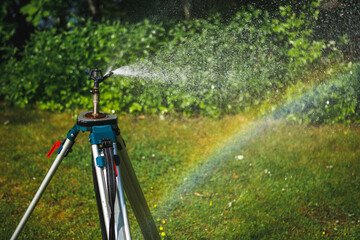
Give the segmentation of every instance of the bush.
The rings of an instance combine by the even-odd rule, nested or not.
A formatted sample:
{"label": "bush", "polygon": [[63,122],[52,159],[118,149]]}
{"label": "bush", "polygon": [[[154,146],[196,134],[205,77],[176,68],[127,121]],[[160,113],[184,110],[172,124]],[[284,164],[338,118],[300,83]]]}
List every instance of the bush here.
{"label": "bush", "polygon": [[[166,45],[158,55],[130,66],[133,72],[138,72],[139,79],[133,81],[144,81],[141,94],[147,97],[134,98],[138,110],[154,112],[158,111],[167,112],[174,110],[180,111],[187,115],[195,113],[215,117],[225,113],[236,113],[247,110],[254,106],[261,104],[263,100],[281,93],[283,88],[295,81],[295,77],[306,73],[306,67],[312,64],[322,56],[322,49],[327,48],[322,41],[310,43],[311,31],[306,28],[310,25],[310,20],[306,20],[304,15],[299,16],[299,21],[294,25],[289,26],[289,20],[296,20],[297,16],[287,8],[283,15],[285,20],[272,21],[267,13],[251,8],[240,12],[227,24],[222,23],[220,16],[214,16],[206,20],[196,20],[178,24],[172,29],[176,29],[173,40]],[[288,46],[294,41],[299,42],[303,41],[304,45]]]}
{"label": "bush", "polygon": [[24,51],[22,60],[10,59],[5,69],[6,78],[3,83],[1,93],[5,95],[7,101],[16,105],[23,107],[29,104],[35,104],[41,108],[54,110],[67,108],[72,109],[79,107],[89,107],[91,100],[88,93],[91,88],[91,81],[86,81],[86,77],[83,73],[84,69],[103,68],[110,62],[121,65],[128,64],[139,58],[148,56],[154,52],[164,43],[164,27],[145,21],[135,25],[112,23],[94,24],[88,21],[83,27],[77,26],[69,26],[69,30],[59,33],[53,28],[33,34]]}
{"label": "bush", "polygon": [[[151,113],[178,111],[188,115],[196,113],[216,117],[223,113],[236,113],[247,110],[254,106],[261,104],[264,99],[272,97],[292,83],[305,68],[321,58],[322,51],[326,46],[323,41],[310,42],[311,32],[308,28],[312,20],[307,19],[308,15],[294,15],[289,7],[280,8],[284,19],[273,19],[265,12],[250,7],[241,11],[226,24],[222,22],[220,16],[216,15],[206,20],[194,20],[177,23],[155,24],[146,20],[134,25],[116,22],[95,24],[88,22],[82,27],[72,24],[68,25],[68,30],[59,33],[51,28],[34,34],[24,50],[22,60],[10,59],[5,68],[6,79],[2,83],[1,92],[8,102],[23,107],[32,104],[44,109],[57,110],[83,108],[91,108],[91,96],[88,92],[91,87],[91,81],[87,81],[82,70],[97,68],[106,69],[110,66],[119,66],[130,65],[135,71],[143,73],[136,78],[119,77],[102,84],[102,110],[109,111],[136,113],[140,112]],[[314,6],[309,7],[310,16],[317,13],[313,11]]]}
{"label": "bush", "polygon": [[320,85],[300,98],[288,104],[275,114],[276,118],[283,117],[290,121],[310,123],[326,123],[330,124],[339,123],[345,123],[349,124],[360,123],[360,64],[358,63],[344,73],[335,77],[329,81]]}
{"label": "bush", "polygon": [[[141,64],[133,66],[134,70],[139,69],[145,72],[155,71],[150,80],[150,87],[145,89],[145,94],[150,94],[155,84],[156,89],[167,93],[164,108],[174,108],[187,114],[196,113],[213,116],[217,116],[223,113],[236,113],[261,103],[268,95],[273,90],[285,85],[287,80],[284,76],[285,70],[280,63],[280,53],[269,37],[268,30],[271,26],[266,24],[269,19],[263,19],[259,10],[252,9],[251,12],[243,11],[238,13],[228,25],[221,23],[219,16],[215,16],[210,19],[194,21],[194,25],[199,29],[196,34],[190,33],[182,43],[174,42],[169,43],[158,56],[150,60],[145,60]],[[180,23],[176,28],[181,29]],[[260,31],[259,27],[264,27]]]}

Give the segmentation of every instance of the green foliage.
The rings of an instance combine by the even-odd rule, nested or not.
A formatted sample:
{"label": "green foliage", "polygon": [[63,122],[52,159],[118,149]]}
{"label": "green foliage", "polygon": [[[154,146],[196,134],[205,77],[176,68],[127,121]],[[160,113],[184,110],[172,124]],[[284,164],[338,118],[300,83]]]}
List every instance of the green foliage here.
{"label": "green foliage", "polygon": [[23,15],[26,16],[26,21],[30,22],[34,27],[41,26],[42,28],[47,27],[55,27],[59,29],[65,28],[67,24],[75,19],[80,18],[82,11],[89,9],[89,6],[87,2],[82,0],[73,1],[73,0],[54,1],[48,0],[31,0],[22,6],[20,10]]}
{"label": "green foliage", "polygon": [[277,115],[277,117],[284,116],[290,121],[313,123],[326,123],[330,124],[339,123],[350,123],[348,124],[360,123],[360,64],[356,64],[344,73],[327,82],[320,85],[313,90],[293,102],[286,105]]}
{"label": "green foliage", "polygon": [[22,107],[33,103],[43,109],[73,109],[77,107],[89,107],[91,100],[88,93],[92,83],[86,80],[83,69],[104,68],[107,63],[117,58],[116,64],[122,65],[131,62],[140,57],[148,56],[163,43],[161,40],[165,29],[160,25],[151,24],[147,21],[136,25],[129,25],[117,23],[105,23],[95,25],[88,21],[83,27],[69,25],[70,30],[58,33],[52,27],[46,31],[40,31],[34,34],[26,46],[21,60],[10,59],[5,70],[7,78],[4,80],[1,91],[6,96],[6,100]]}
{"label": "green foliage", "polygon": [[[267,16],[261,16],[262,11],[251,9],[248,11],[243,11],[238,13],[229,24],[225,25],[221,22],[219,16],[215,16],[210,19],[193,21],[192,31],[187,33],[183,39],[176,36],[173,41],[167,45],[168,47],[162,50],[162,54],[151,60],[155,72],[164,72],[165,77],[161,76],[152,82],[165,83],[160,91],[167,91],[167,96],[178,96],[175,98],[167,98],[168,104],[163,107],[168,107],[171,103],[174,108],[187,114],[196,113],[218,117],[222,113],[235,113],[248,109],[254,105],[258,105],[273,90],[286,84],[287,79],[278,77],[283,75],[285,70],[281,67],[278,48],[271,41],[267,32],[269,28]],[[177,24],[176,28],[183,32],[187,25]],[[258,27],[264,28],[259,31]]]}
{"label": "green foliage", "polygon": [[286,6],[280,7],[280,13],[283,19],[272,19],[272,31],[276,34],[276,38],[283,47],[281,49],[287,56],[289,73],[291,73],[292,77],[296,77],[298,76],[315,61],[321,59],[324,49],[332,48],[332,53],[339,53],[338,49],[336,49],[333,42],[327,44],[322,40],[315,40],[313,36],[313,29],[316,25],[319,14],[318,8],[322,0],[311,1],[310,5],[303,5],[303,12],[297,13],[293,12],[290,6]]}
{"label": "green foliage", "polygon": [[[260,104],[266,99],[277,95],[300,75],[306,73],[306,68],[322,57],[322,51],[325,47],[317,42],[313,42],[305,46],[300,44],[289,50],[288,42],[293,40],[298,42],[302,40],[309,43],[312,31],[305,28],[311,24],[303,14],[299,19],[286,7],[288,15],[284,14],[285,20],[272,21],[267,13],[250,7],[238,13],[228,24],[222,23],[220,17],[216,15],[206,20],[198,20],[177,24],[170,32],[173,36],[172,41],[166,45],[159,55],[149,61],[144,61],[139,69],[162,73],[154,76],[145,86],[141,94],[151,97],[151,102],[161,107],[163,112],[175,110],[180,111],[187,115],[194,113],[216,117],[224,113],[238,113]],[[140,100],[141,105],[148,105]],[[297,24],[290,22],[298,20]],[[332,52],[337,51],[334,46]],[[286,26],[290,23],[295,26]],[[298,40],[298,34],[302,34]],[[157,94],[158,90],[163,94]],[[285,36],[286,31],[289,36]]]}
{"label": "green foliage", "polygon": [[206,20],[199,19],[177,23],[155,24],[145,20],[137,24],[112,23],[108,22],[94,24],[89,21],[82,26],[69,21],[66,31],[58,32],[53,28],[37,32],[27,44],[21,60],[10,59],[5,68],[6,78],[0,91],[9,103],[24,107],[32,103],[43,109],[57,110],[83,108],[91,108],[91,97],[88,91],[91,87],[91,83],[82,72],[85,68],[100,68],[105,69],[110,66],[117,67],[134,64],[140,65],[140,70],[156,73],[151,79],[140,77],[135,79],[120,77],[102,84],[102,110],[135,113],[166,113],[176,111],[186,115],[199,114],[215,117],[225,113],[237,113],[261,104],[266,99],[275,96],[295,80],[308,67],[321,58],[325,47],[337,51],[334,44],[325,45],[324,41],[312,41],[311,19],[307,16],[317,17],[317,1],[302,14],[297,15],[288,7],[281,7],[282,19],[270,18],[268,13],[249,7],[239,12],[225,24],[218,14]]}
{"label": "green foliage", "polygon": [[0,6],[0,52],[1,54],[0,59],[0,63],[4,60],[10,58],[8,57],[14,56],[17,51],[17,49],[12,45],[14,44],[9,44],[9,41],[11,37],[15,34],[16,27],[14,23],[7,23],[5,19],[8,13],[8,8],[11,4],[11,2],[9,1],[2,1],[1,5]]}

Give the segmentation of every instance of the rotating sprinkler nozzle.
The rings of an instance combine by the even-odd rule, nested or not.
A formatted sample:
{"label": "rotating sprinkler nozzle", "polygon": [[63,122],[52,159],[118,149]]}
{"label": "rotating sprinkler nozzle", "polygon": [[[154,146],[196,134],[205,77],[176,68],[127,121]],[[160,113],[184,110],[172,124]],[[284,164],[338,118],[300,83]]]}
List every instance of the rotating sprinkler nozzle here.
{"label": "rotating sprinkler nozzle", "polygon": [[113,75],[113,71],[112,73],[111,71],[103,76],[102,71],[103,70],[101,70],[96,69],[91,71],[85,70],[85,73],[89,75],[88,80],[93,80],[94,82],[94,86],[92,90],[90,90],[93,94],[93,111],[92,113],[87,115],[86,117],[91,118],[97,119],[99,118],[103,118],[106,116],[105,115],[99,112],[100,92],[99,88],[99,84],[105,80],[106,79]]}
{"label": "rotating sprinkler nozzle", "polygon": [[111,77],[113,74],[113,72],[111,71],[109,72],[108,73],[104,75],[103,80],[105,80],[107,78]]}

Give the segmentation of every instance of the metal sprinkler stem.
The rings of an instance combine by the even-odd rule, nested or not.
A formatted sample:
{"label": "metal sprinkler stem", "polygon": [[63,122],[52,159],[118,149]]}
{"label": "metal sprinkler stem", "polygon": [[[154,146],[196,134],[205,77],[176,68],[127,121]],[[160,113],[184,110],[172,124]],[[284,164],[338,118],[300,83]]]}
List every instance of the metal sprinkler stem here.
{"label": "metal sprinkler stem", "polygon": [[100,93],[99,88],[94,86],[93,91],[92,89],[93,97],[93,115],[95,119],[98,114],[99,116],[99,107],[100,97]]}

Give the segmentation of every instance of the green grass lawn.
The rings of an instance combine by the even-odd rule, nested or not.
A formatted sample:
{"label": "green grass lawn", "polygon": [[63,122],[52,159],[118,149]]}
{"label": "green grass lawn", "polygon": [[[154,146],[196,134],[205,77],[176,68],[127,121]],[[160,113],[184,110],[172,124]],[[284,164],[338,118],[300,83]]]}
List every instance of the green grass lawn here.
{"label": "green grass lawn", "polygon": [[[216,120],[201,118],[179,118],[173,117],[162,119],[155,116],[136,117],[132,116],[120,116],[119,125],[128,148],[129,154],[155,220],[164,239],[357,239],[360,235],[360,131],[360,127],[339,125],[327,126],[314,126],[286,123],[281,121],[269,123],[252,122],[242,116],[229,116]],[[49,159],[45,156],[55,141],[62,140],[75,121],[70,114],[57,114],[32,110],[1,109],[0,134],[1,226],[1,239],[9,239],[55,157]],[[65,158],[20,236],[20,239],[101,239],[95,198],[92,184],[90,148],[87,134],[80,133],[72,153]],[[130,222],[134,239],[141,239],[140,231],[130,210]]]}
{"label": "green grass lawn", "polygon": [[[184,184],[188,189],[174,202],[165,202],[167,223],[164,227],[170,238],[179,239],[324,239],[360,239],[360,178],[359,174],[360,164],[360,129],[341,126],[326,126],[320,127],[286,124],[279,122],[267,126],[259,131],[255,129],[233,139],[235,144],[208,156],[209,161],[203,169],[199,165],[197,172],[184,181],[194,181],[190,184]],[[168,203],[172,206],[169,212]]]}

